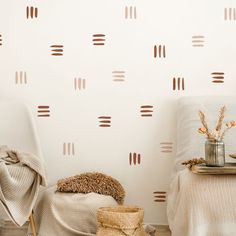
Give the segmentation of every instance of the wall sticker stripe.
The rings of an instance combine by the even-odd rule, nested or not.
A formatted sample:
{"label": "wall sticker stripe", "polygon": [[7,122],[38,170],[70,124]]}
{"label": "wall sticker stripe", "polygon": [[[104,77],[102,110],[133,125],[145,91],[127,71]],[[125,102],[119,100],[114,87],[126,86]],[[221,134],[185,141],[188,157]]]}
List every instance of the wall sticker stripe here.
{"label": "wall sticker stripe", "polygon": [[112,73],[113,81],[117,82],[121,82],[125,81],[125,71],[119,70],[115,70],[117,71],[112,71]]}
{"label": "wall sticker stripe", "polygon": [[204,47],[205,39],[206,38],[202,35],[194,35],[196,36],[192,36],[192,46],[195,47]]}
{"label": "wall sticker stripe", "polygon": [[174,77],[172,81],[172,89],[175,90],[185,90],[185,85],[184,78],[179,78],[181,77],[176,78]]}
{"label": "wall sticker stripe", "polygon": [[224,11],[224,20],[235,21],[236,19],[236,8],[225,8]]}
{"label": "wall sticker stripe", "polygon": [[111,125],[111,116],[100,116],[98,117],[99,123],[99,127],[110,127]]}
{"label": "wall sticker stripe", "polygon": [[156,57],[161,58],[165,58],[166,56],[166,46],[164,45],[154,45],[154,58],[158,58]]}
{"label": "wall sticker stripe", "polygon": [[93,45],[98,46],[104,46],[105,44],[105,34],[95,34],[94,33],[93,38],[92,42],[93,40]]}
{"label": "wall sticker stripe", "polygon": [[73,155],[74,157],[75,153],[75,150],[74,143],[68,142],[69,143],[64,142],[63,145],[63,153],[64,157],[66,154],[68,156]]}
{"label": "wall sticker stripe", "polygon": [[162,153],[172,153],[173,149],[173,143],[171,142],[161,142],[160,144],[160,148]]}
{"label": "wall sticker stripe", "polygon": [[81,90],[86,89],[86,79],[76,78],[74,78],[74,89],[77,90]]}
{"label": "wall sticker stripe", "polygon": [[155,191],[154,193],[153,191],[154,197],[154,201],[157,202],[166,202],[167,193],[164,191]]}
{"label": "wall sticker stripe", "polygon": [[26,17],[27,19],[31,18],[31,19],[39,17],[38,16],[38,8],[37,7],[27,6],[26,9]]}
{"label": "wall sticker stripe", "polygon": [[139,153],[135,153],[137,152],[131,153],[130,151],[129,156],[129,165],[140,165],[141,163],[141,154]]}
{"label": "wall sticker stripe", "polygon": [[50,107],[46,105],[39,105],[38,108],[38,117],[50,117]]}
{"label": "wall sticker stripe", "polygon": [[211,74],[212,80],[213,78],[212,82],[215,83],[224,83],[224,74],[225,76],[224,72],[212,72]]}
{"label": "wall sticker stripe", "polygon": [[125,19],[137,19],[137,13],[136,6],[128,6],[130,7],[126,6],[125,9]]}
{"label": "wall sticker stripe", "polygon": [[15,84],[27,84],[27,73],[24,71],[16,71],[15,74]]}
{"label": "wall sticker stripe", "polygon": [[142,117],[152,117],[153,110],[153,106],[151,105],[144,105],[140,106],[140,112]]}
{"label": "wall sticker stripe", "polygon": [[50,46],[51,50],[51,55],[54,56],[63,56],[63,50],[64,46],[62,45],[52,45]]}

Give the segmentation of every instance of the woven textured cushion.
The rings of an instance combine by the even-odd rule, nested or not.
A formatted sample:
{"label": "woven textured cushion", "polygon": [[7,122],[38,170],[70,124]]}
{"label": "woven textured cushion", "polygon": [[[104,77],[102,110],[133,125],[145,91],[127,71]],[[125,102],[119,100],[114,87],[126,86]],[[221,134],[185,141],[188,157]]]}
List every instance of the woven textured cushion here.
{"label": "woven textured cushion", "polygon": [[61,192],[88,193],[93,192],[105,195],[109,195],[113,197],[117,202],[119,204],[123,204],[124,200],[125,194],[124,188],[122,186],[119,182],[119,181],[110,176],[101,173],[95,172],[88,172],[82,174],[63,179],[59,180],[57,183],[57,191]]}

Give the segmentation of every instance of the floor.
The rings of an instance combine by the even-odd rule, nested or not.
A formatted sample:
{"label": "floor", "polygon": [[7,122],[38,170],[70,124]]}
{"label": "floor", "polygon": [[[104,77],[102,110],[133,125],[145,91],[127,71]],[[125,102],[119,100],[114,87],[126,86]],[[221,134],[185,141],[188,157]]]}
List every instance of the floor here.
{"label": "floor", "polygon": [[[6,221],[2,223],[2,227],[0,229],[0,235],[3,236],[25,236],[27,235],[27,231],[28,223],[27,223],[23,226],[20,228],[15,227],[10,221]],[[156,236],[171,236],[171,234],[168,228],[168,226],[158,226]]]}

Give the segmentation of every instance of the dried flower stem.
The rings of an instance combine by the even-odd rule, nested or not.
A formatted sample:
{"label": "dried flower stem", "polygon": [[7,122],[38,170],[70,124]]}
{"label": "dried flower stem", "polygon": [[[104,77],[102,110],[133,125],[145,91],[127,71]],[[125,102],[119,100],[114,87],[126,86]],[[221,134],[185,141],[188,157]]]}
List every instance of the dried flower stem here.
{"label": "dried flower stem", "polygon": [[219,132],[221,131],[222,125],[224,119],[224,115],[226,110],[226,108],[224,105],[220,110],[219,118],[217,122],[215,130]]}
{"label": "dried flower stem", "polygon": [[233,127],[227,127],[223,132],[221,136],[220,137],[221,142],[222,141],[227,131],[231,128]]}
{"label": "dried flower stem", "polygon": [[209,132],[209,130],[206,122],[204,113],[201,111],[199,111],[199,114],[200,120],[203,126],[206,130],[206,134],[209,139],[211,136]]}

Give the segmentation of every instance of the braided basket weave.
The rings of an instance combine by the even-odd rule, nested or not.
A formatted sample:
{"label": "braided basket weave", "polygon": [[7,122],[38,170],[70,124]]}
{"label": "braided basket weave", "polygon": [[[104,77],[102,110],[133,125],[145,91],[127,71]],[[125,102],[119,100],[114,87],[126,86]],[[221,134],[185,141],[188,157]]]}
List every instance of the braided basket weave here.
{"label": "braided basket weave", "polygon": [[98,212],[97,213],[97,218],[99,225],[96,236],[146,236],[146,234],[142,226],[143,221],[144,213],[143,209],[136,207],[119,206],[115,207],[109,207],[99,208]]}

